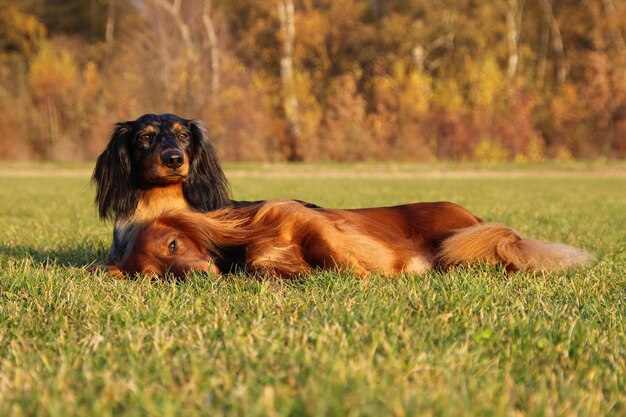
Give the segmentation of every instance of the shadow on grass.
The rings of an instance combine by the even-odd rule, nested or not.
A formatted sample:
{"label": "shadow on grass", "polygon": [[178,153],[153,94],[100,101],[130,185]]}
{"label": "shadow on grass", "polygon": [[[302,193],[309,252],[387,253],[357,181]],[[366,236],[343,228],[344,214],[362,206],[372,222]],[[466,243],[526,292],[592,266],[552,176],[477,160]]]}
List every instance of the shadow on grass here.
{"label": "shadow on grass", "polygon": [[21,245],[5,244],[0,244],[0,264],[4,264],[11,260],[19,262],[26,260],[31,260],[37,265],[44,269],[50,267],[57,266],[81,268],[86,268],[102,261],[106,258],[106,251],[102,248],[95,247],[92,245],[79,243],[75,246],[62,248],[44,248]]}

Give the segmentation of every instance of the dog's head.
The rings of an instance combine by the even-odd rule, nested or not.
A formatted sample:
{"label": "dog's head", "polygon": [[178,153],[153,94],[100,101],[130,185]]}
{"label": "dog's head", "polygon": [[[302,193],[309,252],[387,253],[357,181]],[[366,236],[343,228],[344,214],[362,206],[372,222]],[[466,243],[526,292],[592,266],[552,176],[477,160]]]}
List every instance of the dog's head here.
{"label": "dog's head", "polygon": [[150,188],[184,181],[189,177],[190,159],[189,151],[192,141],[191,122],[170,114],[160,115],[147,114],[129,124],[131,132],[128,142],[131,159],[131,163],[137,168],[137,180],[140,188]]}
{"label": "dog's head", "polygon": [[202,271],[214,274],[220,274],[220,265],[229,267],[233,260],[229,258],[229,249],[244,247],[256,233],[246,227],[250,210],[226,208],[209,213],[200,213],[188,210],[179,210],[169,211],[141,226],[138,230],[128,255],[121,261],[106,268],[111,275],[120,276],[139,274],[154,276],[172,275],[180,278],[190,271]]}
{"label": "dog's head", "polygon": [[215,265],[212,258],[199,242],[183,230],[179,229],[180,225],[174,224],[170,221],[158,219],[141,228],[136,237],[131,253],[118,265],[109,267],[108,273],[121,277],[128,275],[143,275],[161,277],[169,275],[182,279],[188,272],[197,271],[219,275],[219,271]]}
{"label": "dog's head", "polygon": [[132,215],[140,196],[140,190],[182,183],[185,197],[191,207],[205,211],[221,207],[229,203],[227,182],[211,143],[201,122],[184,119],[172,114],[146,114],[133,121],[117,123],[107,147],[99,157],[92,177],[97,187],[97,202],[101,218],[116,218],[120,216],[126,217]]}

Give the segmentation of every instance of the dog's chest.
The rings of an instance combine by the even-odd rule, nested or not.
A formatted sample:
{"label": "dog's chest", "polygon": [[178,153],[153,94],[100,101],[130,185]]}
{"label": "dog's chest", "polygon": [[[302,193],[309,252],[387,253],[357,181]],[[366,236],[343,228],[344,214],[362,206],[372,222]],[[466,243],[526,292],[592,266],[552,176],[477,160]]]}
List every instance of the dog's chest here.
{"label": "dog's chest", "polygon": [[127,256],[134,241],[136,234],[140,227],[155,219],[163,213],[167,211],[188,208],[190,207],[183,195],[182,187],[177,187],[176,186],[143,191],[141,195],[134,213],[129,217],[117,219],[114,228],[113,245],[111,251],[111,256],[119,259],[123,259]]}
{"label": "dog's chest", "polygon": [[171,210],[190,208],[183,194],[182,187],[167,187],[144,191],[141,196],[134,214],[132,217],[135,222],[147,222],[156,218],[164,212]]}

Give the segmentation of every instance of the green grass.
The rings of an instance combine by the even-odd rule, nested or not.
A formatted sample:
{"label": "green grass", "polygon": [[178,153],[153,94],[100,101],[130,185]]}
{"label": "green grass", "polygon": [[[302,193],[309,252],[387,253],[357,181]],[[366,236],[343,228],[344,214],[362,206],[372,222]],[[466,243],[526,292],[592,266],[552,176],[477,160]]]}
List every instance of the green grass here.
{"label": "green grass", "polygon": [[448,416],[626,416],[626,176],[620,171],[596,175],[577,169],[550,167],[545,179],[543,167],[525,169],[528,175],[508,176],[504,167],[488,176],[375,176],[380,169],[361,166],[340,170],[351,175],[322,178],[325,168],[298,167],[293,175],[270,177],[271,167],[242,167],[231,181],[236,199],[283,197],[309,200],[325,206],[358,207],[444,199],[462,204],[484,219],[503,222],[530,236],[572,244],[593,251],[597,258],[587,267],[566,273],[504,274],[501,269],[482,265],[420,276],[360,280],[352,276],[321,273],[299,281],[269,282],[238,276],[208,279],[193,275],[185,282],[120,281],[87,274],[83,267],[106,256],[112,227],[97,220],[92,191],[82,166],[46,166],[42,176],[4,173],[0,180],[0,415],[5,416],[193,416],[197,415],[280,416],[320,415],[352,416],[423,415]]}

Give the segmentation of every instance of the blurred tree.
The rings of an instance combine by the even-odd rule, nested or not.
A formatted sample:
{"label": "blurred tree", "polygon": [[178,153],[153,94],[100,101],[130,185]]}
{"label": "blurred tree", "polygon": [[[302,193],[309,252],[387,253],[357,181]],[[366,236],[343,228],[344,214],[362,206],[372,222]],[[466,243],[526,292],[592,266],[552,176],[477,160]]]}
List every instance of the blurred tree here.
{"label": "blurred tree", "polygon": [[366,127],[366,102],[357,91],[356,84],[352,76],[346,75],[333,79],[333,91],[328,100],[328,108],[324,122],[325,130],[322,136],[322,148],[326,157],[332,160],[347,161],[366,161],[376,154],[374,150],[375,145],[372,140],[372,136]]}
{"label": "blurred tree", "polygon": [[211,92],[213,97],[217,97],[220,86],[220,60],[218,44],[218,40],[215,27],[211,13],[212,11],[212,0],[203,0],[202,20],[206,33],[206,40],[205,45],[209,52],[211,73]]}
{"label": "blurred tree", "polygon": [[[150,112],[174,112],[207,120],[214,141],[226,159],[255,160],[392,159],[396,160],[479,159],[491,160],[626,156],[626,0],[503,0],[492,2],[465,0],[233,0],[0,0],[0,110],[6,115],[0,129],[0,141],[13,126],[28,124],[26,145],[39,157],[94,156],[103,145],[111,122]],[[7,148],[2,155],[18,154]]]}
{"label": "blurred tree", "polygon": [[40,130],[33,142],[35,153],[42,157],[50,157],[52,148],[62,140],[62,136],[72,119],[78,85],[77,76],[78,71],[74,57],[69,51],[57,48],[48,42],[43,44],[38,53],[33,59],[28,76],[29,85],[33,95],[34,103],[40,117],[39,122]]}
{"label": "blurred tree", "polygon": [[116,10],[115,3],[123,0],[25,0],[29,5],[32,12],[36,13],[49,30],[50,34],[55,35],[61,34],[70,35],[77,35],[91,42],[97,42],[105,40],[106,35],[108,31],[112,30],[111,23],[112,14]]}
{"label": "blurred tree", "polygon": [[282,42],[282,54],[280,62],[280,76],[282,89],[281,90],[283,104],[282,106],[288,125],[288,135],[289,139],[287,148],[288,150],[287,159],[290,161],[300,161],[302,158],[298,144],[301,132],[298,111],[298,97],[295,90],[293,54],[295,39],[295,14],[294,5],[292,0],[279,0],[277,4],[277,12],[280,24],[280,38]]}
{"label": "blurred tree", "polygon": [[22,2],[17,0],[0,0],[0,54],[18,53],[27,56],[32,55],[41,41],[46,36],[46,29],[43,23],[34,14],[30,13],[22,7]]}

